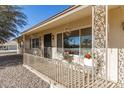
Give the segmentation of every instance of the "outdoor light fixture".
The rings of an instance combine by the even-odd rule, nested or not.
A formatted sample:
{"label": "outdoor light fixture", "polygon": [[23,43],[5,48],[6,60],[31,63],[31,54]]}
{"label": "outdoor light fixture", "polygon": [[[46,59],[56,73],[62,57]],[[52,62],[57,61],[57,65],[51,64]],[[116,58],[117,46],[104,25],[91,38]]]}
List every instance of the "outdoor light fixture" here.
{"label": "outdoor light fixture", "polygon": [[70,36],[71,32],[70,29],[71,31],[71,29],[67,27],[63,30],[65,30],[67,36]]}
{"label": "outdoor light fixture", "polygon": [[124,22],[122,22],[122,28],[124,31]]}
{"label": "outdoor light fixture", "polygon": [[52,33],[52,40],[54,40],[54,35]]}
{"label": "outdoor light fixture", "polygon": [[69,30],[69,28],[67,27],[63,29],[68,32]]}

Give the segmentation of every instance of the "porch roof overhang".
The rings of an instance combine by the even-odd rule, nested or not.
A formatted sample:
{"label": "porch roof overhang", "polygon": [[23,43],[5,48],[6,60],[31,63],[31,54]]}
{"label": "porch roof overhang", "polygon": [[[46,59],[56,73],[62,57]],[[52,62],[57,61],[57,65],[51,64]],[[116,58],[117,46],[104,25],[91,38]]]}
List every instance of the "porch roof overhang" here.
{"label": "porch roof overhang", "polygon": [[87,5],[83,6],[79,5],[77,6],[73,6],[70,8],[57,15],[56,15],[49,19],[45,21],[44,21],[41,23],[23,32],[22,31],[22,35],[25,35],[28,34],[26,35],[31,34],[41,32],[45,30],[53,28],[59,26],[63,24],[65,24],[78,19],[81,18],[85,17],[92,14],[92,11],[91,6]]}

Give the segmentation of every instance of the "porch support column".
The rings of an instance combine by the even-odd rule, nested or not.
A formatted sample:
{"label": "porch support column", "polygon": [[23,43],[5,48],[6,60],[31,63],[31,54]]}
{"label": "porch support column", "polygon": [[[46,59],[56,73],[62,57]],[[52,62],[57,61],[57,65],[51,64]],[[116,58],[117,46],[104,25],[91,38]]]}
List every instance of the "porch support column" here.
{"label": "porch support column", "polygon": [[124,48],[119,48],[118,55],[118,79],[119,87],[123,87],[124,89]]}
{"label": "porch support column", "polygon": [[108,46],[107,42],[108,38],[107,40],[107,10],[108,12],[107,6],[103,5],[94,5],[96,6],[92,6],[92,51],[95,56],[94,61],[95,66],[94,71],[95,77],[93,77],[97,79],[98,77],[101,78],[107,79],[107,44]]}
{"label": "porch support column", "polygon": [[25,53],[25,45],[26,47],[25,42],[26,44],[25,39],[25,35],[23,35],[23,53]]}

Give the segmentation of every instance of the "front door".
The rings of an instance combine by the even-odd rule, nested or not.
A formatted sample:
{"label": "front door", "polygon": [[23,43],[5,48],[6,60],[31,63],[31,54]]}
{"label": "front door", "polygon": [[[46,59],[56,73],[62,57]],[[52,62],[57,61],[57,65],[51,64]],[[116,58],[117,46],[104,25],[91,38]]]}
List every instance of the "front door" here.
{"label": "front door", "polygon": [[44,57],[48,58],[52,58],[52,43],[51,36],[52,34],[51,33],[49,34],[44,35]]}

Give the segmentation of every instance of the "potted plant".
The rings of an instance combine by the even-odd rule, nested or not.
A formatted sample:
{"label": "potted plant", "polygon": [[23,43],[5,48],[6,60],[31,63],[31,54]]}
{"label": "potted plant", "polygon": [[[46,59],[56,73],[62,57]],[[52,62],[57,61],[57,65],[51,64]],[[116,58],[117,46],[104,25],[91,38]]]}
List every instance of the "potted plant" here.
{"label": "potted plant", "polygon": [[91,66],[89,67],[93,66],[93,58],[92,60],[93,56],[95,58],[93,54],[89,52],[87,52],[84,56],[84,65],[87,66]]}
{"label": "potted plant", "polygon": [[73,61],[73,55],[72,55],[68,52],[64,52],[64,56],[63,54],[64,60],[65,60],[70,63]]}

